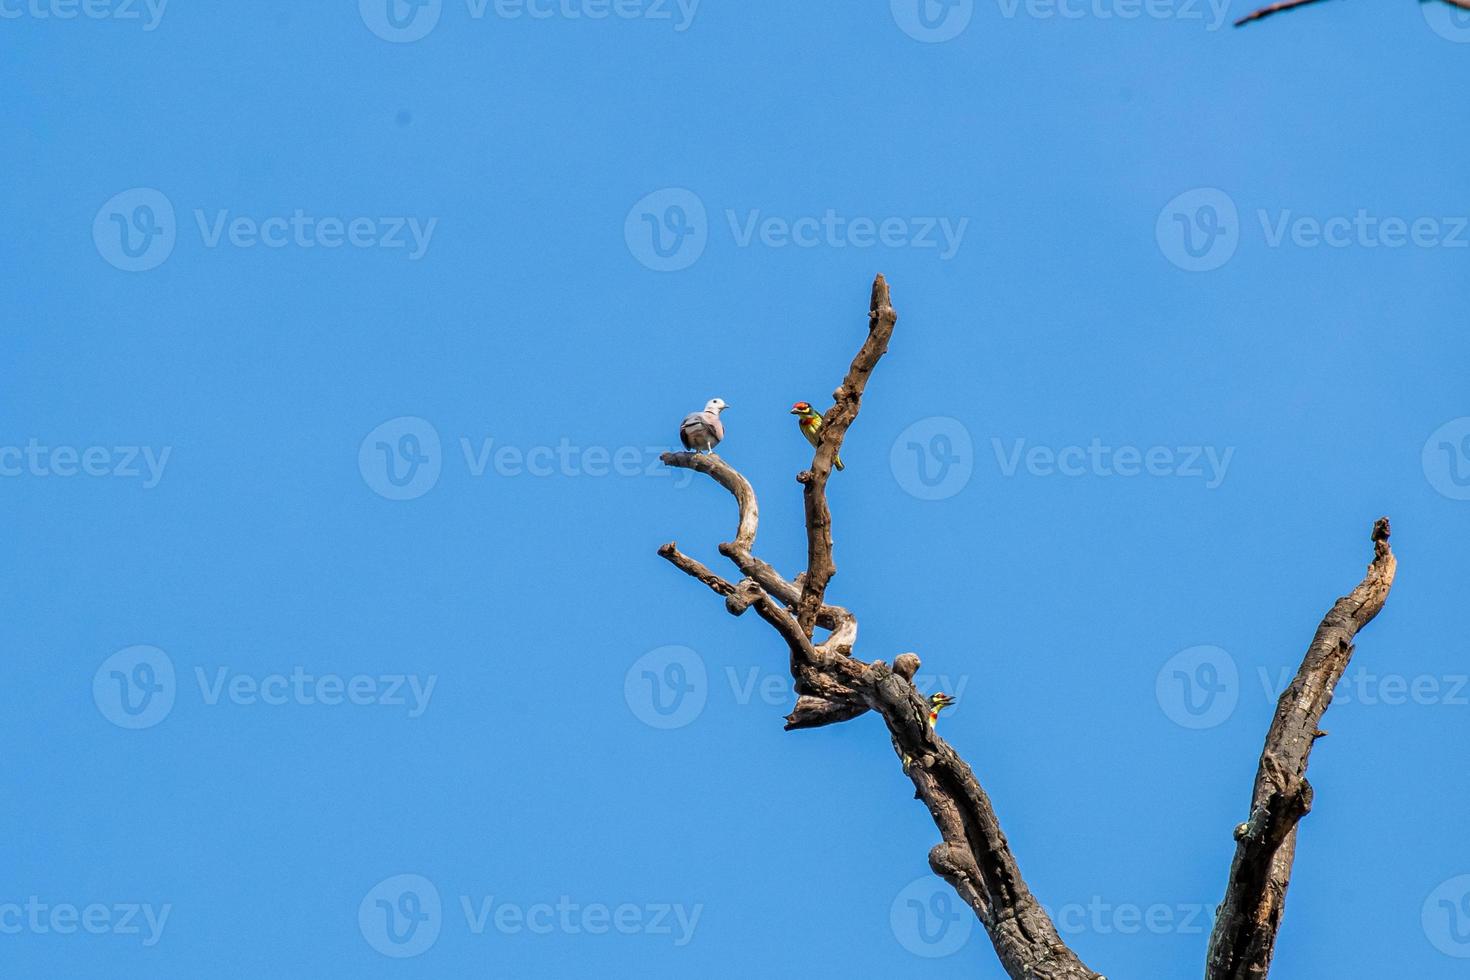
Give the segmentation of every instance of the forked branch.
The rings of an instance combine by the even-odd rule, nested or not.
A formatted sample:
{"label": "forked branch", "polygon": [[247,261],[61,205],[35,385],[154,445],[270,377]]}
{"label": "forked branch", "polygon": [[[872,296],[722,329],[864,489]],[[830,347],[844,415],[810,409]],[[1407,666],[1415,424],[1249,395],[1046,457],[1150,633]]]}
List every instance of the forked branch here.
{"label": "forked branch", "polygon": [[[670,452],[664,463],[705,473],[734,495],[739,513],[735,539],[718,547],[740,572],[739,582],[725,579],[669,542],[658,550],[666,560],[725,599],[727,611],[740,616],[753,607],[787,644],[797,702],[785,725],[789,731],[842,723],[872,711],[882,717],[902,766],[943,838],[929,853],[930,867],[953,886],[982,924],[1011,980],[1102,980],[1061,939],[1050,917],[1027,887],[990,801],[971,769],[928,723],[929,706],[912,683],[921,662],[915,653],[864,663],[853,657],[858,621],[848,609],[826,603],[826,591],[835,570],[826,483],[848,428],[855,421],[869,377],[886,350],[897,320],[882,275],[873,285],[867,337],[833,398],[810,469],[797,476],[804,488],[809,567],[789,581],[754,553],[759,510],[750,482],[718,456]],[[1323,734],[1317,727],[1351,655],[1353,636],[1383,608],[1396,569],[1385,518],[1373,528],[1375,557],[1362,584],[1335,604],[1320,626],[1295,681],[1282,696],[1259,764],[1250,817],[1237,831],[1237,852],[1208,953],[1207,980],[1263,980],[1268,969],[1289,881],[1298,821],[1311,807],[1311,788],[1304,776],[1312,743]],[[822,642],[813,639],[817,625],[831,632]]]}
{"label": "forked branch", "polygon": [[[827,587],[835,571],[826,483],[847,431],[857,417],[869,378],[885,352],[897,321],[886,281],[880,275],[873,284],[867,337],[834,395],[810,469],[797,476],[804,487],[808,556],[808,569],[790,581],[753,553],[759,513],[754,490],[740,473],[717,456],[673,452],[662,457],[666,464],[706,473],[733,495],[739,510],[736,539],[719,547],[744,577],[731,583],[669,543],[658,550],[673,565],[725,598],[727,610],[738,616],[751,607],[786,641],[798,701],[786,724],[788,730],[820,727],[846,721],[872,711],[882,715],[898,757],[908,760],[904,769],[943,837],[930,853],[930,867],[953,885],[985,927],[1008,975],[1017,980],[1101,980],[1061,940],[1050,918],[1027,888],[988,798],[968,766],[928,723],[928,705],[912,684],[920,659],[910,652],[896,657],[892,667],[880,659],[866,664],[850,656],[857,637],[857,619],[847,610],[824,601]],[[812,639],[817,625],[831,632],[822,643]]]}

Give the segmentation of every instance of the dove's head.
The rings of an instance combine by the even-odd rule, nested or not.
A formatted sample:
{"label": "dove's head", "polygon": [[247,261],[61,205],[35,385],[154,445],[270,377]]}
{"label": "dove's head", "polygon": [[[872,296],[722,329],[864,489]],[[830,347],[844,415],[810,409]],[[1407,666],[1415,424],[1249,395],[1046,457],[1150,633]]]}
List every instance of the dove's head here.
{"label": "dove's head", "polygon": [[718,415],[729,406],[720,398],[716,397],[709,400],[706,405],[704,411]]}

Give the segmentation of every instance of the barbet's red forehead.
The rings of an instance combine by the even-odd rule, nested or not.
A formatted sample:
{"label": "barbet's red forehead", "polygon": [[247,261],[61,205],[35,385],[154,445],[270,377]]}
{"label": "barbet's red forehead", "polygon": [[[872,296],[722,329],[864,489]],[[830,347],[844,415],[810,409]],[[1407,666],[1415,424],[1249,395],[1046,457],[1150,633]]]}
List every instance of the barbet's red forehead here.
{"label": "barbet's red forehead", "polygon": [[792,406],[793,409],[800,410],[806,410],[810,408],[809,404],[803,401],[799,401]]}

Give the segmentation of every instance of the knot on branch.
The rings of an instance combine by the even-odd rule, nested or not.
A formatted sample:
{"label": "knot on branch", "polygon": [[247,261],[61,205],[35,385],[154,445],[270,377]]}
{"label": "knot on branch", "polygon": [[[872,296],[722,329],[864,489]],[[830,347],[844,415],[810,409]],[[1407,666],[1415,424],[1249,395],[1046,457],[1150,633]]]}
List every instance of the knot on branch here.
{"label": "knot on branch", "polygon": [[1382,517],[1375,522],[1372,533],[1372,539],[1375,549],[1375,560],[1383,558],[1390,553],[1389,540],[1391,532],[1390,523],[1388,517]]}
{"label": "knot on branch", "polygon": [[1375,542],[1387,542],[1391,533],[1390,519],[1386,517],[1381,517],[1374,523],[1372,534],[1372,540]]}
{"label": "knot on branch", "polygon": [[937,874],[947,879],[964,878],[978,878],[978,867],[972,854],[967,850],[959,848],[947,842],[941,842],[932,848],[928,856],[930,868]]}
{"label": "knot on branch", "polygon": [[893,666],[893,672],[911,683],[914,677],[921,666],[921,659],[914,652],[904,652],[894,659]]}
{"label": "knot on branch", "polygon": [[737,617],[742,615],[754,604],[764,598],[765,594],[758,584],[748,577],[736,585],[734,591],[726,597],[725,605],[730,614]]}

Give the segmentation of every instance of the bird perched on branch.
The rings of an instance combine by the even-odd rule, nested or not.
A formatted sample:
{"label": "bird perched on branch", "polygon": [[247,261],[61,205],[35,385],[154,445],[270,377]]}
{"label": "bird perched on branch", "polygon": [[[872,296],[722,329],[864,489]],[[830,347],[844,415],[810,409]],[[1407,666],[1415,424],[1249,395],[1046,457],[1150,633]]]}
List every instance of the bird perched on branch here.
{"label": "bird perched on branch", "polygon": [[936,725],[940,712],[945,708],[957,703],[955,699],[942,692],[937,692],[928,699],[930,704],[929,723],[932,728]]}
{"label": "bird perched on branch", "polygon": [[[810,404],[804,401],[799,401],[793,405],[789,413],[798,417],[798,424],[802,433],[814,448],[818,446],[820,441],[820,434],[824,423],[822,414],[814,410]],[[834,467],[840,471],[845,468],[839,456],[834,458]]]}
{"label": "bird perched on branch", "polygon": [[720,415],[728,406],[721,398],[711,398],[702,411],[689,414],[682,422],[680,428],[680,439],[686,450],[711,452],[724,438],[724,429]]}
{"label": "bird perched on branch", "polygon": [[[927,699],[930,706],[928,720],[931,728],[935,727],[940,713],[943,709],[956,703],[957,700],[942,692],[936,692]],[[906,754],[903,757],[903,766],[906,771],[912,760],[911,757]]]}

